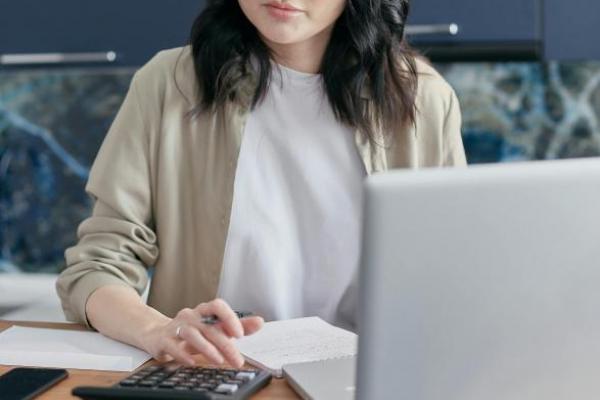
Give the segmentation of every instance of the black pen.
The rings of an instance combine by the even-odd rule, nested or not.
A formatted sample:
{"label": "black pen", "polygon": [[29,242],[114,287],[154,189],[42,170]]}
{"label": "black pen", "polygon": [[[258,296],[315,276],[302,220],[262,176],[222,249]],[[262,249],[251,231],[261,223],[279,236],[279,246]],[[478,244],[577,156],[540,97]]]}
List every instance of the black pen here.
{"label": "black pen", "polygon": [[[213,325],[219,322],[219,320],[218,316],[214,315],[210,315],[208,316],[204,316],[201,318],[201,322],[208,325]],[[234,311],[238,318],[240,319],[254,315],[254,313],[249,311]]]}

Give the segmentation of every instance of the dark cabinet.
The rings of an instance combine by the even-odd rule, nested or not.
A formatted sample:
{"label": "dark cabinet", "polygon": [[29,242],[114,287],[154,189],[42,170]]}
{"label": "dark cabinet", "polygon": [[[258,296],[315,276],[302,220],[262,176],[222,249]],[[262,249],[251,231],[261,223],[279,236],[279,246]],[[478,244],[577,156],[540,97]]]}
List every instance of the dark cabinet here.
{"label": "dark cabinet", "polygon": [[[412,0],[411,5],[411,14],[409,18],[407,32],[410,41],[413,45],[438,54],[445,54],[452,59],[470,59],[535,58],[539,56],[542,33],[542,0],[459,0],[455,1],[441,0]],[[449,29],[456,26],[459,30],[452,35]]]}
{"label": "dark cabinet", "polygon": [[[0,54],[5,62],[24,65],[42,54],[50,53],[65,56],[61,63],[90,64],[108,64],[134,66],[142,65],[158,51],[165,48],[180,46],[187,42],[192,23],[204,4],[204,0],[111,0],[93,1],[71,0],[19,0],[10,2],[10,6],[3,5],[0,14]],[[6,55],[22,55],[27,54],[28,58],[11,57]],[[53,58],[50,63],[58,61]]]}
{"label": "dark cabinet", "polygon": [[544,50],[546,60],[600,60],[600,45],[597,39],[600,35],[600,2],[596,0],[545,0],[545,8],[544,12],[545,22]]}
{"label": "dark cabinet", "polygon": [[458,25],[459,31],[457,35],[433,35],[415,36],[413,40],[426,42],[435,41],[462,42],[533,41],[540,39],[540,31],[538,1],[534,0],[462,0],[458,1],[438,0],[412,0],[411,5],[411,14],[408,23],[414,25],[449,24],[454,23]]}

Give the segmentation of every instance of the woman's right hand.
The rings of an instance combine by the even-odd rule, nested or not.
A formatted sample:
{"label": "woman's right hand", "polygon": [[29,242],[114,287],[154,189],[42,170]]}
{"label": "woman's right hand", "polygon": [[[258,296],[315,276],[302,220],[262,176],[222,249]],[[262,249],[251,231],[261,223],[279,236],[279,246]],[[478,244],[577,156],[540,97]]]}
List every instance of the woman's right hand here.
{"label": "woman's right hand", "polygon": [[[176,316],[167,323],[156,326],[145,332],[142,342],[143,348],[156,359],[163,362],[174,360],[185,365],[195,366],[194,354],[201,354],[210,361],[216,364],[228,363],[235,368],[239,368],[244,364],[244,360],[236,346],[235,339],[254,333],[262,327],[264,320],[260,317],[253,316],[240,319],[226,302],[219,298],[210,302],[201,304],[193,309],[185,308],[178,312]],[[215,314],[220,321],[213,325],[203,323],[201,318]]]}

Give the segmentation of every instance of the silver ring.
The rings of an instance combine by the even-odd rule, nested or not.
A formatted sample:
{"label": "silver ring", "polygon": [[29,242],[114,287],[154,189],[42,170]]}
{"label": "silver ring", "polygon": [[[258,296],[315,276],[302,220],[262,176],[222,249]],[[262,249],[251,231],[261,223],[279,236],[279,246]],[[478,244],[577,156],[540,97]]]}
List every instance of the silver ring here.
{"label": "silver ring", "polygon": [[182,326],[180,324],[178,327],[177,325],[176,331],[175,333],[177,338],[181,339],[181,336],[180,335]]}

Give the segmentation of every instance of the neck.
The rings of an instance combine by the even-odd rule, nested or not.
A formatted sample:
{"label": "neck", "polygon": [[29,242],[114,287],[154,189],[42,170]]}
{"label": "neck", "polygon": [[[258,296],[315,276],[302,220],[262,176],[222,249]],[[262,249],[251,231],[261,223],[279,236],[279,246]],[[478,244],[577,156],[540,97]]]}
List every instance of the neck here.
{"label": "neck", "polygon": [[288,68],[301,72],[315,74],[320,72],[322,61],[330,39],[333,27],[331,27],[311,38],[301,42],[289,44],[282,44],[273,42],[263,37],[263,40],[272,52],[272,56],[275,62]]}

